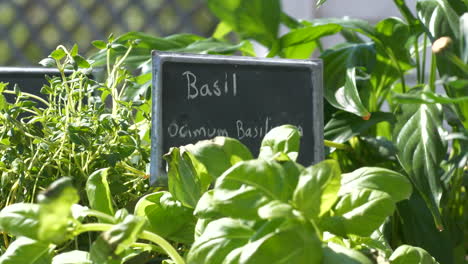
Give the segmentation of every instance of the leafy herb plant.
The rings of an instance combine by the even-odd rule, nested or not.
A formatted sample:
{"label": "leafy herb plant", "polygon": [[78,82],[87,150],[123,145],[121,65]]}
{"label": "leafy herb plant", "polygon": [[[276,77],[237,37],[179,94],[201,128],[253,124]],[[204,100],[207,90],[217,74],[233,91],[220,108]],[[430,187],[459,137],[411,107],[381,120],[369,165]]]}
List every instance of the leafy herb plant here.
{"label": "leafy herb plant", "polygon": [[[0,197],[0,208],[19,202],[34,202],[38,192],[60,177],[71,176],[75,184],[82,190],[89,175],[98,169],[110,167],[111,188],[118,197],[114,202],[122,207],[137,199],[147,183],[146,167],[149,159],[149,117],[142,115],[143,109],[150,106],[144,102],[138,104],[134,102],[128,103],[122,100],[121,95],[134,79],[122,65],[126,57],[121,57],[114,66],[109,68],[109,75],[105,82],[99,82],[92,79],[90,63],[78,54],[78,47],[74,46],[71,51],[60,45],[49,57],[40,63],[47,65],[53,65],[59,69],[61,76],[48,79],[50,83],[42,88],[43,97],[22,92],[18,86],[9,91],[7,84],[0,85],[3,94],[12,94],[16,96],[15,102],[9,103],[0,95],[1,108],[0,137],[1,142],[0,153],[1,182]],[[81,191],[80,196],[86,201],[86,195]],[[134,115],[135,110],[139,111],[140,115]],[[5,244],[9,243],[5,235]],[[111,107],[105,106],[110,101]]]}
{"label": "leafy herb plant", "polygon": [[[170,192],[163,191],[150,194],[140,199],[132,216],[124,209],[115,212],[107,179],[108,169],[100,170],[89,176],[86,185],[86,193],[92,209],[78,205],[79,197],[70,177],[64,177],[56,181],[38,196],[37,203],[18,203],[10,205],[0,211],[0,229],[17,237],[0,258],[0,263],[122,263],[147,251],[168,255],[173,263],[371,263],[373,258],[381,263],[406,263],[409,258],[415,263],[437,263],[424,249],[407,246],[403,246],[394,251],[385,242],[379,228],[388,216],[394,212],[396,203],[409,197],[412,190],[409,180],[399,173],[385,169],[367,167],[347,174],[341,174],[337,161],[327,160],[306,169],[294,161],[298,153],[299,132],[293,126],[283,126],[272,130],[264,138],[258,159],[254,159],[247,148],[235,139],[221,138],[173,149],[167,155],[171,173]],[[91,243],[88,251],[76,250],[62,252],[61,246],[84,232],[103,232]],[[172,241],[182,243],[190,247],[184,259],[163,236]],[[208,188],[214,180],[214,188]]]}

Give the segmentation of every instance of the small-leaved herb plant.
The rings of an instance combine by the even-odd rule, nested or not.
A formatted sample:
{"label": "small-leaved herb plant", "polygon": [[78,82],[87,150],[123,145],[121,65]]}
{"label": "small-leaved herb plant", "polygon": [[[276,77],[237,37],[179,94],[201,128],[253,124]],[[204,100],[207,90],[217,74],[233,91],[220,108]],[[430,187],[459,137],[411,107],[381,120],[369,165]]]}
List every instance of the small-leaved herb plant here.
{"label": "small-leaved herb plant", "polygon": [[[0,208],[19,202],[34,202],[38,193],[60,177],[70,176],[80,192],[82,199],[87,200],[83,190],[89,175],[102,168],[111,168],[109,175],[112,189],[116,196],[113,203],[124,208],[146,191],[147,179],[146,168],[149,161],[149,116],[145,115],[144,109],[150,107],[146,101],[126,102],[121,99],[123,93],[134,81],[134,77],[128,73],[123,64],[126,59],[124,54],[113,66],[109,65],[109,74],[102,83],[94,79],[90,63],[78,54],[78,48],[76,45],[70,50],[61,45],[46,59],[40,64],[57,67],[61,76],[48,77],[48,84],[41,88],[42,96],[22,92],[20,87],[6,84],[0,84],[0,132]],[[6,102],[3,93],[15,96],[14,102]],[[8,245],[8,238],[4,236],[4,245]]]}

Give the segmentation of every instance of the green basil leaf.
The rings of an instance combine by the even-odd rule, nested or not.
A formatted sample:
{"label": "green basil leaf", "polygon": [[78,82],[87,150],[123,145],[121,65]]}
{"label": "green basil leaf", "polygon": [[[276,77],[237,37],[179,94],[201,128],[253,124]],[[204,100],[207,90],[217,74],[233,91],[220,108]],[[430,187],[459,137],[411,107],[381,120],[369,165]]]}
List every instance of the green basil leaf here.
{"label": "green basil leaf", "polygon": [[26,237],[19,237],[9,246],[4,254],[0,256],[0,264],[37,264],[48,263],[44,261],[50,257],[50,253],[51,245],[45,242],[36,241]]}
{"label": "green basil leaf", "polygon": [[72,217],[71,206],[79,201],[79,196],[77,191],[73,186],[71,177],[63,177],[54,182],[43,192],[38,195],[38,201],[40,206],[39,215],[40,226],[38,232],[38,238],[42,241],[49,241],[58,244],[68,239],[67,233],[69,232],[67,228]]}
{"label": "green basil leaf", "polygon": [[16,236],[22,236],[27,237],[33,239],[38,239],[39,221],[39,210],[40,206],[37,204],[16,203],[3,208],[0,212],[0,230]]}
{"label": "green basil leaf", "polygon": [[93,209],[109,215],[113,216],[115,212],[112,203],[112,199],[108,181],[107,178],[108,178],[109,168],[100,169],[92,173],[88,178],[86,184],[86,191],[90,206]]}
{"label": "green basil leaf", "polygon": [[362,189],[370,189],[385,192],[390,195],[395,203],[410,198],[412,191],[412,187],[411,183],[407,177],[394,171],[382,168],[368,167],[364,167],[349,173],[343,174],[341,180],[341,187],[339,191],[339,195],[342,196],[347,193],[351,193],[354,191]]}
{"label": "green basil leaf", "polygon": [[213,196],[213,190],[207,190],[209,191],[205,192],[198,202],[196,207],[194,211],[194,215],[200,218],[206,218],[204,219],[215,218],[219,218],[223,215],[219,213],[216,208],[216,202]]}
{"label": "green basil leaf", "polygon": [[205,230],[192,246],[187,256],[187,263],[195,264],[216,263],[222,263],[227,257],[230,254],[236,249],[240,248],[245,245],[254,234],[256,232],[240,221],[228,218],[223,218],[211,222],[206,226]]}
{"label": "green basil leaf", "polygon": [[74,250],[72,251],[66,252],[55,256],[52,260],[52,264],[92,264],[91,260],[89,256],[89,253],[85,251]]}
{"label": "green basil leaf", "polygon": [[180,202],[175,200],[169,192],[157,192],[155,193],[146,195],[140,199],[135,207],[135,215],[145,218],[149,224],[147,230],[157,234],[165,238],[178,242],[189,244],[193,242],[194,237],[195,219],[193,215],[193,210],[182,206]]}
{"label": "green basil leaf", "polygon": [[391,264],[417,264],[421,263],[428,264],[439,264],[428,252],[423,249],[418,247],[414,247],[407,245],[402,245],[396,249],[389,259]]}
{"label": "green basil leaf", "polygon": [[186,150],[199,162],[193,162],[197,164],[197,170],[199,173],[206,172],[211,179],[209,184],[217,178],[229,168],[238,162],[253,159],[252,155],[246,146],[236,139],[224,137],[217,137],[211,140],[205,140],[197,142],[195,145],[189,145],[185,146]]}
{"label": "green basil leaf", "polygon": [[338,235],[345,236],[352,234],[360,236],[369,236],[380,226],[381,226],[387,217],[394,213],[395,205],[392,199],[387,193],[379,191],[367,189],[362,189],[343,195],[338,201],[333,209],[334,215],[323,217],[320,224],[324,229]]}
{"label": "green basil leaf", "polygon": [[266,159],[270,159],[276,156],[280,153],[287,154],[291,160],[295,161],[299,154],[300,138],[301,136],[297,128],[291,125],[282,125],[284,126],[277,127],[269,131],[265,136],[262,141],[259,156],[259,158]]}
{"label": "green basil leaf", "polygon": [[251,264],[262,263],[301,263],[322,264],[322,259],[321,242],[315,233],[314,228],[308,225],[293,221],[288,221],[277,227],[274,232],[270,232],[264,236],[245,245],[239,257],[239,263],[247,263]]}
{"label": "green basil leaf", "polygon": [[205,173],[198,173],[196,167],[200,163],[193,158],[192,159],[189,152],[183,147],[179,148],[171,148],[169,153],[165,154],[164,157],[168,164],[169,169],[168,174],[168,180],[169,190],[176,200],[180,201],[185,206],[194,209],[203,192],[207,190],[212,179]]}
{"label": "green basil leaf", "polygon": [[330,242],[327,246],[323,246],[323,259],[322,263],[330,263],[351,264],[372,264],[372,261],[364,255],[358,251],[347,248]]}
{"label": "green basil leaf", "polygon": [[275,200],[274,200],[259,208],[258,213],[259,217],[263,219],[287,218],[293,218],[294,216],[294,212],[293,214],[294,209],[290,204],[283,202]]}
{"label": "green basil leaf", "polygon": [[92,245],[90,251],[90,258],[93,263],[120,263],[126,249],[137,240],[138,236],[144,229],[145,221],[143,218],[137,217],[132,215],[128,215],[123,222],[113,226],[110,230],[103,232]]}
{"label": "green basil leaf", "polygon": [[254,219],[258,218],[258,209],[269,202],[275,200],[287,202],[290,198],[294,190],[288,183],[288,176],[282,166],[275,162],[262,160],[252,160],[238,163],[222,175],[216,182],[212,195],[212,210],[226,216],[245,219]]}
{"label": "green basil leaf", "polygon": [[[195,242],[189,252],[187,257],[188,263],[302,263],[321,263],[321,243],[316,234],[312,226],[294,220],[288,221],[280,220],[268,221],[260,225],[259,229],[255,231],[242,221],[228,218],[223,218],[209,223],[203,233]],[[288,255],[283,253],[288,251]]]}
{"label": "green basil leaf", "polygon": [[299,178],[299,182],[295,190],[293,198],[293,203],[299,210],[303,212],[306,217],[316,220],[330,210],[338,198],[338,192],[340,188],[341,171],[337,162],[333,160],[328,160],[319,163],[304,170],[302,172]]}

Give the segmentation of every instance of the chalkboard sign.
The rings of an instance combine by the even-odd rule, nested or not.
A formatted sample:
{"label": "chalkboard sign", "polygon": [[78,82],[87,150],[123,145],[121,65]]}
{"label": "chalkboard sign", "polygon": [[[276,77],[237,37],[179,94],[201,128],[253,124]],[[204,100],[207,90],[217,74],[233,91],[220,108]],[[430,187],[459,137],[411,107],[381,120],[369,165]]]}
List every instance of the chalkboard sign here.
{"label": "chalkboard sign", "polygon": [[[41,88],[48,83],[45,77],[47,75],[51,77],[60,75],[60,72],[56,69],[33,67],[35,68],[13,67],[0,67],[0,82],[9,83],[8,89],[13,89],[14,85],[17,84],[21,91],[33,94],[41,97],[46,99],[46,96],[40,93]],[[5,94],[6,99],[11,103],[15,100],[15,96],[11,95]],[[44,107],[41,102],[37,102],[39,107]]]}
{"label": "chalkboard sign", "polygon": [[298,161],[305,166],[323,160],[323,126],[322,65],[320,60],[300,60],[270,59],[230,56],[181,54],[177,53],[153,52],[153,87],[151,184],[163,184],[167,181],[164,162],[161,157],[172,147],[184,145],[219,136],[226,136],[237,138],[248,147],[254,155],[258,154],[261,141],[266,133],[274,127],[285,124],[296,125],[303,134]]}

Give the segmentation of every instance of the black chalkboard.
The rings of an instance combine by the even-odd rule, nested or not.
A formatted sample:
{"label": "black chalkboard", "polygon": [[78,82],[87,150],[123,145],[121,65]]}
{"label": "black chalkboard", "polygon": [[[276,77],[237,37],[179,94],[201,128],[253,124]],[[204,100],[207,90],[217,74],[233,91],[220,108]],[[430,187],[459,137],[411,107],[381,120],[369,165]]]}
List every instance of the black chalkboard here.
{"label": "black chalkboard", "polygon": [[[21,91],[33,94],[41,97],[46,99],[46,96],[40,93],[41,88],[48,83],[45,77],[46,75],[51,77],[60,75],[60,72],[56,69],[33,67],[0,67],[0,82],[9,83],[8,89],[12,90],[15,84],[19,87]],[[4,94],[6,98],[10,103],[14,101],[15,95]],[[38,102],[38,107],[44,107],[44,105],[40,102]]]}
{"label": "black chalkboard", "polygon": [[165,178],[164,164],[161,157],[170,147],[184,145],[217,136],[228,136],[238,139],[248,147],[254,155],[258,154],[262,138],[271,129],[282,124],[291,124],[299,127],[303,134],[298,161],[306,166],[323,159],[322,69],[321,62],[316,60],[290,60],[208,55],[196,55],[156,52],[153,55],[153,115],[151,183],[164,184]]}

